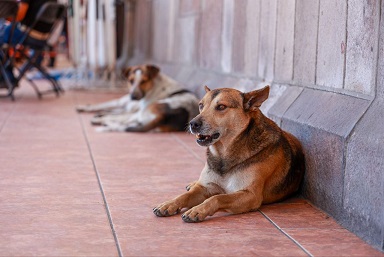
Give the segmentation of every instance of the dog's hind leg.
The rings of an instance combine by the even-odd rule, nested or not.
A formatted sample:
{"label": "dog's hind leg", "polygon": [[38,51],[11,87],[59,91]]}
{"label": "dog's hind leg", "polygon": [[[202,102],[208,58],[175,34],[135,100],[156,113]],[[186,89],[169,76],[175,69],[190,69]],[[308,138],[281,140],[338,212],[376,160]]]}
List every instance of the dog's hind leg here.
{"label": "dog's hind leg", "polygon": [[138,126],[129,126],[126,131],[129,132],[146,132],[155,129],[155,128],[162,132],[179,131],[184,131],[188,123],[188,112],[183,108],[171,108],[170,104],[164,103],[154,103],[148,107],[145,111],[141,112],[137,120]]}
{"label": "dog's hind leg", "polygon": [[104,115],[103,113],[98,114],[91,118],[91,124],[94,125],[106,125],[109,123],[120,123],[122,124],[129,119],[131,115],[122,111],[118,112],[112,113],[106,113],[106,111]]}
{"label": "dog's hind leg", "polygon": [[128,132],[147,132],[154,129],[159,127],[159,126],[163,121],[164,117],[161,113],[157,113],[149,110],[141,113],[137,113],[136,118],[138,118],[129,124],[127,124],[125,131]]}
{"label": "dog's hind leg", "polygon": [[116,123],[108,123],[108,124],[104,126],[100,126],[95,129],[98,132],[125,132],[126,127],[120,124]]}

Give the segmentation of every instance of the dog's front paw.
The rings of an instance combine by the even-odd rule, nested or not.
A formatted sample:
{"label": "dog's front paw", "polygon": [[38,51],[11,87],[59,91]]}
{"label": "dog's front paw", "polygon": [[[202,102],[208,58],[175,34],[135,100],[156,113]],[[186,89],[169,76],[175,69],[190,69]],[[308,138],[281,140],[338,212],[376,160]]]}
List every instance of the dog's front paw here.
{"label": "dog's front paw", "polygon": [[195,223],[203,221],[208,215],[208,214],[204,209],[199,206],[197,206],[188,210],[181,216],[183,221],[190,223]]}
{"label": "dog's front paw", "polygon": [[103,125],[103,121],[102,117],[104,116],[99,116],[97,115],[93,117],[90,122],[91,122],[92,125]]}
{"label": "dog's front paw", "polygon": [[186,186],[186,190],[189,191],[190,191],[190,189],[198,182],[196,181],[193,182]]}
{"label": "dog's front paw", "polygon": [[128,124],[127,125],[125,129],[126,132],[146,132],[146,130],[144,128],[142,123],[136,122],[131,122]]}
{"label": "dog's front paw", "polygon": [[161,217],[165,217],[174,215],[179,213],[181,209],[182,208],[178,206],[175,201],[172,200],[161,204],[153,209],[153,212],[156,216]]}
{"label": "dog's front paw", "polygon": [[76,111],[79,112],[88,112],[92,111],[91,108],[91,106],[89,105],[79,105],[77,106],[76,107]]}
{"label": "dog's front paw", "polygon": [[98,132],[108,132],[112,131],[109,127],[103,126],[101,127],[99,127],[95,128],[95,131]]}

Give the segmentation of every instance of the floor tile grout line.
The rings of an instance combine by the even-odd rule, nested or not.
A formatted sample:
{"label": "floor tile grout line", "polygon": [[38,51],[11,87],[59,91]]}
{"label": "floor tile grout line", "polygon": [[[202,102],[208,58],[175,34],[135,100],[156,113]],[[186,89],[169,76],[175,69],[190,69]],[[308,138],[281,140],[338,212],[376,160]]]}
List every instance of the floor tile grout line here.
{"label": "floor tile grout line", "polygon": [[195,157],[195,158],[204,163],[205,161],[200,157],[192,150],[179,138],[174,134],[172,134],[172,138],[173,136],[179,144],[180,143],[183,147],[184,148]]}
{"label": "floor tile grout line", "polygon": [[[12,105],[13,103],[12,109],[9,113],[7,117],[6,117],[4,121],[0,126],[0,133],[1,133],[3,129],[5,126],[5,125],[8,121],[8,120],[15,111],[18,103],[17,101],[21,101],[19,100],[23,99],[24,94],[23,93],[19,94],[17,98],[16,99],[16,96],[14,100],[11,100]],[[11,99],[5,98],[6,100],[10,100]]]}
{"label": "floor tile grout line", "polygon": [[15,99],[12,103],[14,106],[13,105],[11,110],[6,117],[2,123],[0,127],[0,133],[1,133],[6,124],[8,120],[14,112],[16,108],[16,104],[18,104],[14,101],[16,101]]}
{"label": "floor tile grout line", "polygon": [[119,257],[123,257],[123,256],[120,244],[113,223],[112,216],[110,210],[104,191],[103,185],[102,185],[100,176],[96,165],[92,151],[84,125],[83,119],[82,119],[81,115],[77,114],[78,117],[80,122],[81,127],[87,146],[90,156],[94,170],[102,196],[108,219],[112,232],[117,249]]}
{"label": "floor tile grout line", "polygon": [[314,256],[306,249],[297,241],[287,233],[281,228],[264,213],[260,210],[257,211],[260,213],[273,225],[282,233],[289,239],[294,243],[309,256],[312,257]]}
{"label": "floor tile grout line", "polygon": [[0,127],[0,133],[1,133],[7,122],[10,117],[13,113],[15,109],[15,107],[12,108],[12,109],[8,114],[2,123]]}

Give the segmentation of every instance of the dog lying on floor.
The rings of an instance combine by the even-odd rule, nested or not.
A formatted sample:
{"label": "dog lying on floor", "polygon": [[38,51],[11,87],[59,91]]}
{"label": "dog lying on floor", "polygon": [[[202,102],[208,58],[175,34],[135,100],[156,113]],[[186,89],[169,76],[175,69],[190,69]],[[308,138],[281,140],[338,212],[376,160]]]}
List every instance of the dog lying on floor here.
{"label": "dog lying on floor", "polygon": [[184,208],[189,208],[181,217],[186,222],[199,222],[219,211],[224,211],[235,214],[257,210],[261,205],[283,200],[298,190],[304,174],[305,166],[304,156],[300,142],[292,135],[280,129],[274,122],[263,115],[259,108],[269,95],[269,86],[265,88],[247,93],[242,93],[238,90],[226,88],[211,90],[206,86],[206,94],[199,104],[200,114],[190,121],[190,132],[195,134],[199,145],[207,147],[207,161],[201,173],[199,180],[187,186],[187,192],[169,201],[163,203],[153,209],[154,214],[160,217],[173,215],[178,213]]}
{"label": "dog lying on floor", "polygon": [[90,122],[95,125],[103,125],[103,127],[99,127],[97,131],[117,131],[138,132],[157,131],[161,132],[180,131],[184,131],[188,125],[189,121],[198,114],[198,100],[195,95],[187,90],[182,88],[179,83],[162,73],[158,67],[151,65],[143,65],[139,66],[130,67],[123,72],[130,85],[130,93],[118,99],[94,105],[84,105],[76,107],[78,112],[100,112]]}

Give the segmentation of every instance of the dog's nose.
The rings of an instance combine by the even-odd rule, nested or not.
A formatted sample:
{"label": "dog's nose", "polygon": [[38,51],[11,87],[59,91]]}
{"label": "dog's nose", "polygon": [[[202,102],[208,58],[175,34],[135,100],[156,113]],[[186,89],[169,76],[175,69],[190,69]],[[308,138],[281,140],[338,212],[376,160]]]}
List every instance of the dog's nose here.
{"label": "dog's nose", "polygon": [[134,100],[139,100],[137,95],[133,94],[131,94],[131,99]]}
{"label": "dog's nose", "polygon": [[200,128],[202,125],[202,124],[201,120],[191,120],[193,121],[189,121],[191,122],[189,123],[192,130],[196,130]]}
{"label": "dog's nose", "polygon": [[134,100],[140,100],[141,98],[140,94],[139,94],[135,92],[134,92],[132,93],[131,94],[131,99]]}

